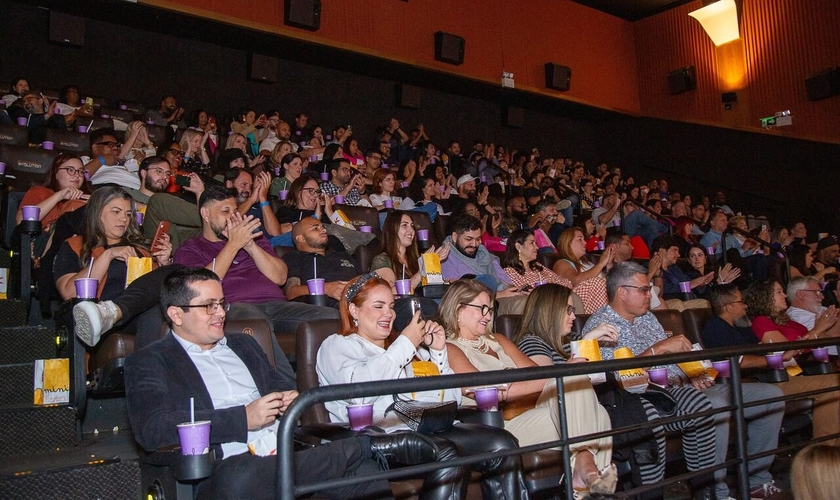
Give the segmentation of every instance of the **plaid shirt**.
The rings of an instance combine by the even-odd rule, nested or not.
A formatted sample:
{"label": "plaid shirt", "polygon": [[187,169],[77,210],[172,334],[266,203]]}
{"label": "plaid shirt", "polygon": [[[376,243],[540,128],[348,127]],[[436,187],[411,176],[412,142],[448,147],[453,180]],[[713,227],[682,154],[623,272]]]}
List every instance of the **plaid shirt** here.
{"label": "plaid shirt", "polygon": [[[323,193],[330,196],[335,196],[340,194],[342,189],[337,186],[330,181],[326,181],[321,184],[320,188]],[[349,205],[357,205],[361,199],[361,195],[357,188],[351,188],[351,189],[344,198],[344,204]]]}

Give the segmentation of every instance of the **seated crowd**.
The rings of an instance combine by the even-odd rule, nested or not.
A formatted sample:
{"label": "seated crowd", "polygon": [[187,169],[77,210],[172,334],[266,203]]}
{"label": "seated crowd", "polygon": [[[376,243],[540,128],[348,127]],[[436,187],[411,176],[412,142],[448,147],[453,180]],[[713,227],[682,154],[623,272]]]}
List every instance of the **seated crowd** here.
{"label": "seated crowd", "polygon": [[[20,206],[38,205],[43,233],[34,239],[33,255],[42,273],[50,273],[56,298],[76,299],[75,278],[98,278],[97,302],[81,301],[73,307],[76,333],[91,348],[112,330],[136,334],[136,351],[126,364],[126,388],[132,427],[139,443],[149,451],[178,442],[174,424],[185,420],[185,401],[199,388],[195,417],[213,421],[211,440],[226,460],[200,491],[209,497],[268,496],[257,476],[273,474],[273,458],[251,457],[245,445],[270,431],[296,395],[294,370],[277,343],[272,369],[252,339],[223,332],[224,319],[265,318],[277,336],[294,333],[301,321],[340,319],[341,329],[323,343],[317,358],[318,379],[322,385],[413,377],[413,362],[429,362],[437,375],[586,362],[568,351],[571,340],[597,339],[605,360],[625,346],[637,357],[692,351],[685,336],[669,336],[650,309],[712,308],[713,314],[701,334],[706,348],[840,336],[837,238],[825,235],[812,244],[801,221],[790,228],[749,227],[750,221],[730,208],[722,191],[713,197],[680,195],[663,179],[638,184],[616,167],[587,168],[583,162],[477,141],[466,152],[455,139],[439,150],[422,125],[405,132],[396,118],[361,139],[349,125],[325,130],[300,112],[287,124],[276,111],[245,110],[225,128],[214,115],[200,109],[188,125],[174,96],[164,96],[158,108],[133,121],[90,131],[88,155],[58,154],[42,185],[28,189]],[[387,411],[394,397],[372,397],[375,424],[390,434],[369,433],[297,453],[297,477],[331,478],[368,473],[388,464],[413,464],[554,441],[561,435],[555,381],[516,382],[499,390],[500,401],[508,408],[503,429],[460,423],[432,437],[418,435]],[[657,426],[637,434],[632,444],[617,437],[586,440],[572,446],[573,487],[579,496],[614,493],[617,481],[613,453],[629,447],[639,484],[657,484],[665,475],[665,430],[681,433],[687,469],[700,470],[727,460],[730,416],[728,412]],[[668,365],[669,386],[654,397],[629,392],[614,383],[594,384],[588,376],[566,377],[564,398],[571,437],[730,405],[732,387],[704,378],[691,379],[676,365]],[[73,129],[96,113],[71,85],[56,103],[29,89],[25,79],[18,79],[8,95],[0,121],[26,117],[31,142],[42,142],[46,128]],[[521,465],[517,456],[472,465],[481,476],[484,498],[528,498]],[[746,409],[750,454],[776,448],[785,403],[764,403]],[[838,374],[793,377],[781,384],[744,383],[745,403],[839,385]],[[471,468],[444,467],[426,475],[421,498],[464,498]],[[421,254],[436,254],[448,287],[441,297],[410,298],[398,289],[398,280],[409,280],[412,291],[422,286]],[[840,400],[834,392],[815,396],[814,436],[840,433]],[[775,498],[779,491],[769,471],[773,455],[749,462],[751,498]],[[357,231],[342,212],[355,205],[377,211],[380,226],[370,233]],[[731,499],[723,469],[694,484],[704,498]],[[388,484],[372,482],[323,493],[335,498],[388,496]],[[420,250],[414,214],[446,227],[445,238]],[[452,389],[414,399],[476,405],[471,391]],[[513,339],[493,332],[494,314],[521,314]],[[326,404],[332,421],[345,422],[350,399]],[[325,301],[311,301],[307,280],[323,277]],[[773,273],[773,260],[790,256],[790,279]],[[168,137],[152,145],[146,125],[164,126]],[[764,357],[744,356],[741,368],[766,368]],[[590,315],[580,332],[573,328],[576,313]],[[360,247],[375,250],[366,263],[355,254]],[[787,350],[785,361],[810,354]],[[149,264],[145,272],[135,273],[138,259]],[[159,339],[166,322],[172,335]]]}

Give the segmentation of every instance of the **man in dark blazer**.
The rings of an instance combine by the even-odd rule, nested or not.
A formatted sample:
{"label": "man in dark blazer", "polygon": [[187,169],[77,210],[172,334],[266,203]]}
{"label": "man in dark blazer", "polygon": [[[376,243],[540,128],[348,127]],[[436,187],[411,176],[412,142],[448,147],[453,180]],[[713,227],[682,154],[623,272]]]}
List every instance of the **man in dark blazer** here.
{"label": "man in dark blazer", "polygon": [[[208,269],[186,269],[173,272],[165,281],[161,293],[161,302],[173,330],[166,337],[132,354],[126,361],[125,375],[128,412],[135,438],[145,450],[152,451],[178,444],[177,424],[190,421],[190,397],[194,398],[195,419],[211,421],[210,445],[219,460],[212,476],[197,486],[198,498],[272,498],[276,496],[277,456],[261,457],[249,454],[246,444],[277,430],[277,422],[297,395],[294,380],[282,375],[271,367],[258,343],[247,334],[224,335],[224,321],[227,308],[219,278]],[[409,464],[435,460],[436,449],[429,441],[412,432],[393,436],[363,436],[335,441],[295,453],[295,484],[309,483],[348,476],[368,474],[382,470],[374,455]],[[376,498],[391,497],[387,481],[369,481],[358,485],[321,492],[332,498]]]}

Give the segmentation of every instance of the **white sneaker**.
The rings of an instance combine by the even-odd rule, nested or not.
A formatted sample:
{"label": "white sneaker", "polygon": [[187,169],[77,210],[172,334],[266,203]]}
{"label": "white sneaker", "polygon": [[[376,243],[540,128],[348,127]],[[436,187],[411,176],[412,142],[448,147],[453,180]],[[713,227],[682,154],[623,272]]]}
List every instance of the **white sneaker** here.
{"label": "white sneaker", "polygon": [[82,301],[74,306],[73,310],[73,314],[75,322],[75,334],[87,345],[93,347],[99,342],[102,333],[111,329],[114,325],[118,311],[117,306],[111,301],[96,302],[88,301]]}

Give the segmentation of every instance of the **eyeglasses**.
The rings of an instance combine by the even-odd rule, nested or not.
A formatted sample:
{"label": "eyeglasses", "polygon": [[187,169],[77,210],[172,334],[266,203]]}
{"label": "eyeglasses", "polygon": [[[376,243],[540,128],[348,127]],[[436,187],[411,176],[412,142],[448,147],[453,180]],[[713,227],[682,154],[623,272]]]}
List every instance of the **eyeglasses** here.
{"label": "eyeglasses", "polygon": [[185,156],[185,153],[182,151],[175,149],[170,149],[169,148],[168,153],[173,155],[174,156]]}
{"label": "eyeglasses", "polygon": [[735,304],[741,304],[745,307],[749,307],[748,306],[743,300],[735,300],[737,301],[733,301],[725,303],[724,305]]}
{"label": "eyeglasses", "polygon": [[822,290],[816,289],[818,290],[810,289],[803,289],[799,291],[806,292],[812,292],[818,294],[822,294],[823,292]]}
{"label": "eyeglasses", "polygon": [[631,288],[636,289],[643,293],[644,294],[650,293],[653,287],[649,286],[644,286],[626,285],[622,285],[619,287],[626,288]]}
{"label": "eyeglasses", "polygon": [[575,306],[571,305],[568,305],[566,309],[566,312],[568,316],[574,315],[576,312]]}
{"label": "eyeglasses", "polygon": [[309,193],[311,195],[321,195],[322,193],[323,192],[319,189],[315,188],[308,187],[310,188],[302,188],[301,191],[305,191]]}
{"label": "eyeglasses", "polygon": [[171,176],[171,172],[170,170],[166,170],[159,168],[151,168],[146,170],[149,172],[154,172],[160,175],[167,176],[165,177],[169,177]]}
{"label": "eyeglasses", "polygon": [[496,309],[487,305],[483,305],[471,304],[468,303],[460,305],[465,306],[476,308],[480,310],[482,316],[493,315]]}
{"label": "eyeglasses", "polygon": [[112,148],[119,147],[122,145],[121,144],[115,141],[102,141],[104,142],[98,142],[93,144],[95,145],[102,146],[106,146]]}
{"label": "eyeglasses", "polygon": [[203,307],[208,315],[215,315],[220,307],[226,312],[230,310],[230,302],[223,300],[218,302],[212,302],[207,304],[191,305],[177,305],[174,307],[179,307],[183,309],[198,308]]}
{"label": "eyeglasses", "polygon": [[85,171],[83,170],[85,169],[78,169],[71,167],[63,167],[58,169],[59,170],[66,170],[68,175],[73,176],[83,176]]}

